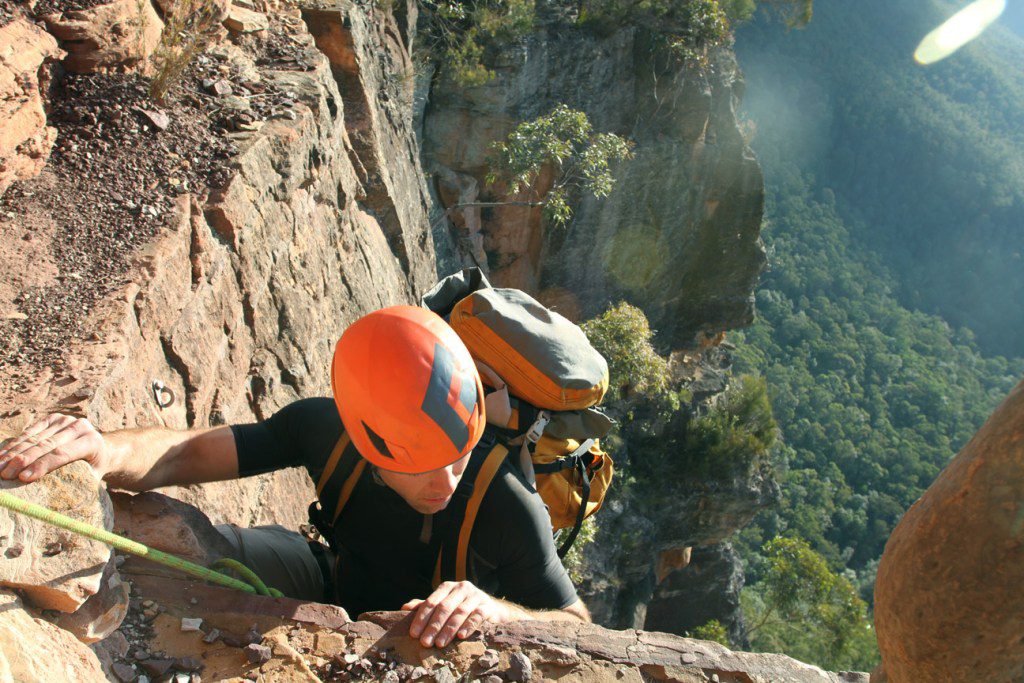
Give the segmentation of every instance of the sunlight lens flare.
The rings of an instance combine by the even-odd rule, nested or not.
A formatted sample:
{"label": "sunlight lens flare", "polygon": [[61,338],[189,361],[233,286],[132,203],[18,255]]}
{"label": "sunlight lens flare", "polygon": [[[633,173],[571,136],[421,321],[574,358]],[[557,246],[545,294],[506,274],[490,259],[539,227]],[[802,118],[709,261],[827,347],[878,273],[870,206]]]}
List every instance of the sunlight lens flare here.
{"label": "sunlight lens flare", "polygon": [[935,63],[949,56],[964,45],[977,37],[1002,14],[1006,6],[1006,0],[977,0],[952,16],[938,27],[926,35],[915,51],[914,60],[923,65]]}

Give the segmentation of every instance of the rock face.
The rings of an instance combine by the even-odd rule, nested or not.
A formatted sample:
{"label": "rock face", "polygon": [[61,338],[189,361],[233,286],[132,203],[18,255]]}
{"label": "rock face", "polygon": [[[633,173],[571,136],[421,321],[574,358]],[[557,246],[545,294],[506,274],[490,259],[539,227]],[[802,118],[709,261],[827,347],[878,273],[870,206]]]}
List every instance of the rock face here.
{"label": "rock face", "polygon": [[[312,71],[278,71],[250,64],[259,77],[295,94],[295,119],[272,119],[256,132],[233,134],[241,151],[235,161],[238,170],[224,188],[207,198],[181,195],[175,219],[156,241],[137,255],[136,281],[94,309],[87,323],[99,340],[69,342],[67,376],[41,382],[10,402],[19,407],[0,418],[0,423],[24,425],[28,415],[55,409],[83,414],[102,430],[153,424],[179,428],[254,421],[297,398],[329,394],[329,367],[335,341],[351,320],[385,305],[414,302],[437,279],[426,212],[426,193],[411,131],[411,107],[377,105],[387,97],[397,101],[404,84],[380,75],[382,54],[409,62],[403,43],[390,39],[375,17],[359,15],[337,33],[349,48],[343,100],[338,84],[343,75],[314,50]],[[292,470],[243,481],[213,484],[175,493],[207,511],[214,521],[250,525],[275,522],[294,527],[303,522],[313,490],[304,472]],[[309,34],[296,36],[313,48]]]}
{"label": "rock face", "polygon": [[17,597],[5,591],[0,591],[0,680],[4,683],[51,683],[55,681],[103,681],[105,677],[98,660],[91,650],[69,633],[45,621],[31,616]]}
{"label": "rock face", "polygon": [[75,612],[58,614],[51,621],[61,628],[71,633],[82,642],[88,644],[100,641],[111,635],[122,623],[128,612],[129,604],[129,587],[121,578],[114,562],[108,562],[101,577],[99,591],[83,603]]}
{"label": "rock face", "polygon": [[[713,681],[716,676],[722,681],[780,682],[819,681],[866,683],[867,674],[847,672],[833,674],[782,655],[734,652],[716,643],[683,638],[667,634],[631,630],[615,632],[595,625],[572,622],[514,622],[486,629],[482,635],[483,642],[465,642],[459,646],[449,646],[442,654],[458,648],[470,656],[470,670],[474,668],[476,658],[487,648],[499,652],[499,663],[493,670],[511,680],[516,668],[512,660],[518,655],[529,660],[536,679],[555,680],[567,675],[573,680],[674,681]],[[403,613],[373,613],[362,618],[387,629],[375,644],[377,649],[394,648],[404,661],[436,651],[424,650],[408,637],[409,617]]]}
{"label": "rock face", "polygon": [[892,683],[931,680],[1017,681],[1024,679],[1024,592],[1024,510],[1020,496],[1024,486],[1024,385],[1022,381],[901,520],[890,537],[880,561],[875,589],[875,622],[885,674]]}
{"label": "rock face", "polygon": [[601,313],[609,303],[623,298],[643,309],[665,345],[675,349],[695,346],[698,332],[710,338],[720,331],[750,324],[753,314],[753,286],[766,261],[758,235],[763,209],[763,181],[760,168],[740,133],[734,112],[743,84],[731,53],[724,50],[715,55],[709,77],[660,62],[659,53],[634,30],[621,30],[605,38],[577,28],[554,27],[510,48],[492,61],[495,77],[483,86],[465,89],[446,84],[432,88],[424,119],[424,154],[442,200],[449,205],[458,200],[499,201],[506,198],[484,184],[488,144],[505,136],[516,123],[545,114],[561,102],[588,114],[596,130],[617,133],[635,141],[635,158],[616,169],[617,184],[610,196],[600,201],[585,196],[565,230],[545,228],[538,209],[520,206],[462,210],[454,223],[467,252],[478,251],[480,237],[494,284],[524,288],[577,321]]}
{"label": "rock face", "polygon": [[[690,405],[665,423],[636,412],[640,420],[626,423],[612,453],[618,463],[633,473],[634,481],[620,479],[615,483],[598,518],[598,530],[594,542],[586,551],[579,590],[597,622],[617,628],[645,628],[648,606],[657,587],[671,571],[668,551],[719,545],[779,497],[779,486],[766,462],[755,462],[751,472],[736,472],[711,479],[689,476],[684,468],[673,468],[672,462],[650,457],[656,453],[672,453],[676,445],[684,443],[689,415],[707,411],[711,399],[726,388],[728,359],[724,349],[714,346],[692,356],[684,369],[687,389],[695,396]],[[706,579],[724,586],[734,582],[737,568],[728,562],[714,564],[715,569],[705,575]],[[739,614],[717,617],[724,624],[738,624]],[[651,434],[645,424],[655,425]]]}
{"label": "rock face", "polygon": [[[207,516],[201,510],[178,500],[156,492],[148,492],[134,495],[115,491],[111,496],[114,509],[115,527],[117,532],[148,546],[204,566],[209,566],[218,559],[233,556],[232,547],[214,527]],[[181,577],[180,573],[141,558],[127,556],[122,569],[127,572]]]}
{"label": "rock face", "polygon": [[49,64],[64,55],[54,38],[34,24],[20,17],[0,28],[0,119],[4,122],[0,132],[0,196],[13,181],[29,178],[39,173],[47,161],[56,136],[56,129],[47,126],[42,94],[49,80]]}
{"label": "rock face", "polygon": [[[214,17],[218,20],[223,21],[227,16],[232,4],[229,0],[213,0],[210,4],[212,7]],[[178,6],[178,0],[154,0],[157,8],[165,19],[173,15],[175,6]]]}
{"label": "rock face", "polygon": [[742,621],[739,602],[744,576],[739,557],[729,543],[712,546],[694,548],[689,566],[670,573],[657,584],[647,609],[644,624],[646,630],[680,633],[691,632],[715,619],[726,628],[730,643],[742,647],[747,646],[746,628]]}
{"label": "rock face", "polygon": [[409,33],[416,19],[403,24],[403,17],[415,17],[415,2],[395,3],[395,13],[369,13],[350,4],[343,4],[341,11],[333,4],[320,5],[312,2],[303,7],[302,15],[319,48],[328,58],[344,104],[353,165],[358,175],[363,207],[376,218],[395,256],[406,270],[417,275],[412,280],[422,287],[424,279],[435,280],[434,247],[424,211],[430,204],[412,119],[413,75],[415,68],[409,53],[412,38]]}
{"label": "rock face", "polygon": [[[194,657],[203,663],[202,680],[310,681],[344,679],[402,682],[414,680],[486,680],[486,676],[499,676],[496,680],[643,681],[828,682],[868,683],[866,674],[826,672],[781,655],[734,652],[716,643],[634,630],[618,632],[579,622],[519,622],[487,627],[480,634],[442,649],[423,647],[408,635],[410,614],[398,612],[369,613],[352,623],[339,608],[237,594],[227,589],[181,581],[137,576],[136,587],[139,597],[159,605],[161,614],[153,621],[146,650],[165,652],[169,658]],[[202,617],[202,631],[182,632],[180,615]]]}
{"label": "rock face", "polygon": [[[21,590],[28,601],[36,607],[72,612],[100,589],[102,576],[112,552],[107,546],[0,507],[0,537],[2,544],[0,559],[0,586]],[[85,462],[76,462],[31,484],[0,480],[0,488],[21,499],[47,508],[88,524],[108,530],[113,528],[113,514],[111,504],[104,487]]]}
{"label": "rock face", "polygon": [[78,73],[91,73],[102,70],[140,66],[156,50],[164,24],[149,0],[117,0],[82,10],[72,10],[42,17],[49,32],[61,41],[61,46],[69,53],[63,64],[68,70]]}
{"label": "rock face", "polygon": [[[771,479],[756,473],[753,478],[738,478],[730,484],[704,488],[666,477],[666,486],[672,486],[678,499],[676,506],[659,505],[658,501],[665,500],[648,490],[614,490],[601,513],[597,536],[592,546],[587,549],[585,571],[578,588],[597,622],[615,628],[643,628],[658,584],[659,559],[666,548],[688,545],[697,553],[707,546],[714,546],[745,525],[753,515],[771,503],[778,494],[778,485]],[[737,576],[738,566],[727,562],[714,565],[701,579],[720,585],[742,585],[742,575]],[[738,614],[728,615],[724,613],[715,617],[728,627],[740,618]],[[668,574],[667,580],[673,580],[689,571],[689,567]],[[662,621],[656,628],[680,633]],[[720,605],[739,605],[733,600],[728,599]],[[732,633],[742,644],[738,627]]]}
{"label": "rock face", "polygon": [[225,26],[231,31],[238,33],[250,33],[265,30],[270,26],[266,15],[237,5],[231,5],[224,22]]}

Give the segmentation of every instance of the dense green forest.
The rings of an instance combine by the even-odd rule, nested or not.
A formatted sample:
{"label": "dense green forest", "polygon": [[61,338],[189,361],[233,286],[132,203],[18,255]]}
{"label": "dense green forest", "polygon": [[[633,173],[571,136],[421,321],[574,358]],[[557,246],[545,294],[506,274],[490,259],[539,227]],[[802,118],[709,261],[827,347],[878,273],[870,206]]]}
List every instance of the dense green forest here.
{"label": "dense green forest", "polygon": [[1020,0],[1009,0],[1004,15],[1001,20],[1003,25],[1007,27],[1018,35],[1024,37],[1024,3]]}
{"label": "dense green forest", "polygon": [[818,185],[834,190],[836,214],[856,229],[856,239],[873,250],[894,273],[893,294],[905,307],[939,314],[953,326],[972,329],[982,350],[1017,356],[1024,352],[1024,229],[1024,40],[999,23],[951,58],[924,68],[911,59],[919,40],[960,6],[935,0],[817,0],[812,21],[805,29],[787,32],[776,23],[756,20],[737,30],[736,50],[749,85],[744,104],[758,128],[755,147],[760,157],[776,153],[814,176]]}
{"label": "dense green forest", "polygon": [[[1024,373],[1024,362],[980,354],[970,330],[952,328],[939,317],[903,308],[893,294],[897,280],[875,255],[853,241],[850,228],[837,216],[831,190],[812,191],[813,180],[791,167],[768,166],[768,221],[764,234],[774,265],[757,294],[759,318],[752,328],[737,336],[736,370],[764,375],[783,439],[777,451],[776,472],[784,491],[779,507],[762,514],[737,537],[742,554],[747,561],[748,583],[756,586],[764,567],[761,545],[779,535],[805,539],[833,570],[853,580],[864,600],[870,602],[878,559],[895,523]],[[782,641],[781,645],[790,655],[821,662],[812,644]],[[779,649],[778,639],[760,644],[755,636],[755,646]],[[866,668],[863,662],[846,660],[850,667]]]}
{"label": "dense green forest", "polygon": [[[942,19],[932,3],[818,0],[812,24],[803,33],[761,23],[739,32],[737,49],[748,80],[747,113],[757,128],[752,144],[765,171],[767,189],[764,237],[772,265],[757,293],[758,318],[754,326],[737,336],[737,371],[764,375],[783,438],[776,451],[776,468],[784,493],[779,507],[763,514],[736,539],[747,565],[750,605],[764,598],[774,563],[763,545],[778,536],[802,539],[870,603],[878,558],[895,523],[1024,373],[1023,360],[992,355],[988,348],[1019,352],[1024,267],[1012,268],[1024,242],[1023,127],[1018,103],[1024,104],[1024,44],[1006,31],[927,72],[907,63],[918,38]],[[878,656],[863,642],[846,642],[839,651],[812,629],[787,629],[782,624],[753,633],[754,648],[786,652],[811,662],[864,669]]]}

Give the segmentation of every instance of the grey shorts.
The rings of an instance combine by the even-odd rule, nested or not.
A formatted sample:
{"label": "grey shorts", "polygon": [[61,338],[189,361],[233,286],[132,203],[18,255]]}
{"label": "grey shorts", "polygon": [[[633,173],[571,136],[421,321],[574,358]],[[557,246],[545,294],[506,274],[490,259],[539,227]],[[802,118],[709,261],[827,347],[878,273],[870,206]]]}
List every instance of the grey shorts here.
{"label": "grey shorts", "polygon": [[257,574],[266,585],[280,590],[288,597],[303,600],[321,602],[325,601],[325,584],[321,567],[307,541],[303,536],[280,525],[269,525],[251,528],[243,528],[229,524],[222,524],[215,527],[230,543],[243,563]]}

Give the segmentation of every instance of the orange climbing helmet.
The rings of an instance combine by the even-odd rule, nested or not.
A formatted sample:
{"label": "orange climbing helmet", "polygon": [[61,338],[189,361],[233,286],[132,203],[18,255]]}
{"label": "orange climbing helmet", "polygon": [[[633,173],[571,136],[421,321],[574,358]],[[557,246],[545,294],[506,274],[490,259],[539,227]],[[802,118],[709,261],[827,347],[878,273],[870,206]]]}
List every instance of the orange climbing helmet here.
{"label": "orange climbing helmet", "polygon": [[367,314],[348,327],[336,345],[331,372],[335,402],[346,430],[360,454],[373,464],[387,470],[408,473],[420,473],[448,466],[470,452],[482,436],[485,424],[484,397],[480,376],[467,348],[452,328],[439,316],[425,309],[411,306],[393,306]]}

